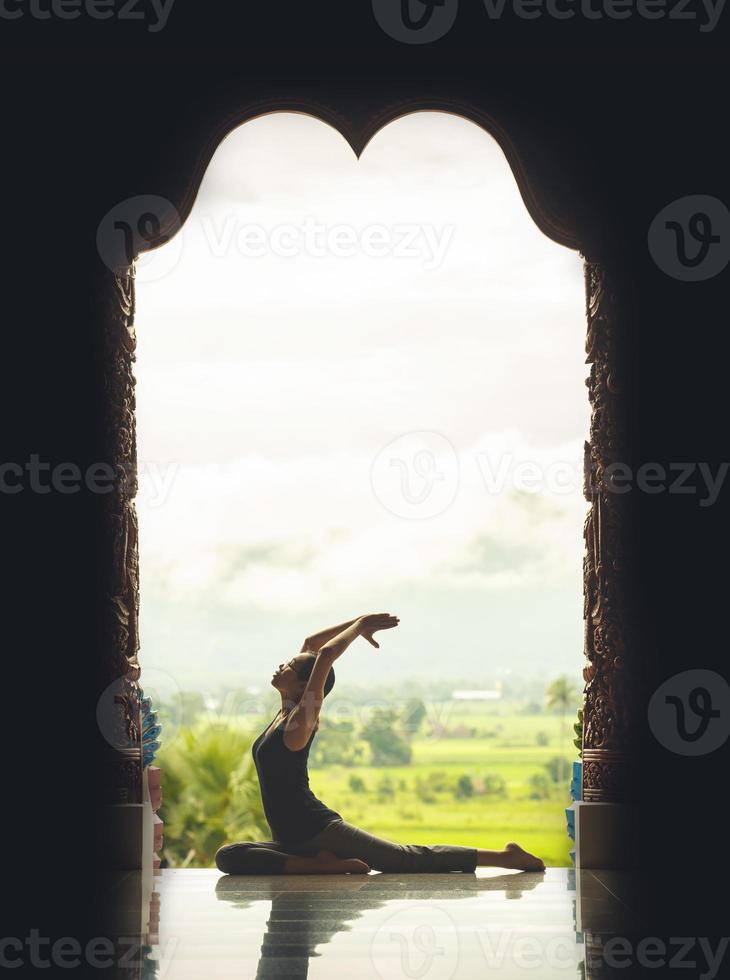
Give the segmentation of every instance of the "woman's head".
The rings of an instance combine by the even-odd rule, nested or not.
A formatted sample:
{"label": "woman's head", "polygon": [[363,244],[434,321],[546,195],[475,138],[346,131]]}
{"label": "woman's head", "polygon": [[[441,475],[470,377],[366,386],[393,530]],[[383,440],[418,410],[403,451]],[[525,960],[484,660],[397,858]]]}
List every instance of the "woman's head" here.
{"label": "woman's head", "polygon": [[[314,653],[301,653],[285,663],[280,664],[278,669],[272,677],[271,683],[279,692],[290,700],[297,701],[301,698],[317,658]],[[335,682],[335,674],[334,669],[330,668],[324,686],[324,696],[326,697],[333,687]]]}

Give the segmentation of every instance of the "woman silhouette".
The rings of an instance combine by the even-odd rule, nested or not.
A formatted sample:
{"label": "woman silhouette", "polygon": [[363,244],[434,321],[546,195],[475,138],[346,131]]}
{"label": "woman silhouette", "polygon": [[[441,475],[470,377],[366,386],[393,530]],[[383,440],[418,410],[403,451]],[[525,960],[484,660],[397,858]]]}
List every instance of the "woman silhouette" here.
{"label": "woman silhouette", "polygon": [[383,872],[472,872],[478,865],[543,872],[544,862],[512,842],[499,851],[452,845],[404,845],[380,839],[346,822],[341,816],[316,798],[309,787],[307,761],[323,702],[335,683],[333,664],[358,637],[363,637],[376,648],[380,647],[373,634],[398,626],[398,618],[386,613],[366,615],[307,637],[299,655],[279,666],[270,683],[281,693],[281,710],[253,744],[252,753],[258,775],[264,811],[272,832],[272,841],[231,843],[220,848],[215,856],[218,869],[229,874],[302,874],[367,873],[371,869]]}

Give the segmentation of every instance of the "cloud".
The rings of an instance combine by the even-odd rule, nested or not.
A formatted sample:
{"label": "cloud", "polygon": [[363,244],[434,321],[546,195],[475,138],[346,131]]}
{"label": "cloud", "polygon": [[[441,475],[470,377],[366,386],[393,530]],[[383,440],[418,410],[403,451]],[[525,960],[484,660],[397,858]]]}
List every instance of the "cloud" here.
{"label": "cloud", "polygon": [[[449,115],[428,113],[402,119],[377,135],[359,162],[339,135],[313,119],[285,114],[249,122],[226,139],[214,156],[181,240],[180,259],[169,273],[138,282],[138,425],[140,462],[176,466],[163,503],[143,471],[139,500],[143,622],[157,599],[206,612],[251,610],[273,620],[320,608],[359,608],[363,597],[397,590],[432,616],[434,594],[455,602],[479,596],[521,597],[564,588],[579,595],[585,506],[580,493],[580,461],[588,421],[583,344],[585,330],[582,269],[577,255],[545,239],[530,220],[500,148],[483,130]],[[303,222],[310,215],[326,226],[414,223],[455,230],[440,266],[429,270],[418,257],[247,256],[236,246],[235,230],[256,223],[268,234],[280,224]],[[423,430],[439,433],[452,445],[458,481],[452,502],[428,520],[409,520],[388,511],[372,490],[372,462],[394,439]],[[467,633],[480,613],[476,602],[460,628]],[[226,221],[234,233],[225,245]]]}
{"label": "cloud", "polygon": [[[459,486],[454,500],[444,511],[426,520],[408,520],[387,511],[376,497],[371,482],[372,456],[354,453],[270,459],[249,457],[217,465],[181,466],[164,506],[152,508],[143,480],[140,491],[143,566],[148,579],[164,582],[164,590],[181,598],[240,607],[249,605],[278,610],[310,606],[339,597],[344,603],[359,594],[404,584],[420,587],[435,583],[451,589],[505,589],[542,582],[557,583],[579,568],[582,552],[581,529],[585,506],[577,492],[552,491],[541,461],[561,459],[577,481],[579,445],[535,448],[513,432],[484,434],[479,442],[458,454]],[[542,476],[542,484],[529,491],[514,486],[526,461]],[[486,447],[502,461],[492,472],[494,483],[485,483],[480,457]]]}

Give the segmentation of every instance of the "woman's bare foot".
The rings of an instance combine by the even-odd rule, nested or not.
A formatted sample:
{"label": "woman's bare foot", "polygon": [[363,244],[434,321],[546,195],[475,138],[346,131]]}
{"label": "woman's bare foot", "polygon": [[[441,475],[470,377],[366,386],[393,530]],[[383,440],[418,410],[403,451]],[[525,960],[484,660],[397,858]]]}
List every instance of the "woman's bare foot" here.
{"label": "woman's bare foot", "polygon": [[526,851],[514,842],[510,842],[505,845],[504,853],[508,862],[505,867],[519,870],[530,871],[545,871],[545,864],[539,857]]}
{"label": "woman's bare foot", "polygon": [[370,870],[369,866],[364,862],[355,858],[338,858],[333,852],[327,851],[319,851],[314,860],[322,869],[321,873],[337,873],[368,874]]}
{"label": "woman's bare foot", "polygon": [[283,870],[285,874],[361,874],[369,874],[370,868],[364,862],[354,858],[344,859],[339,858],[331,851],[321,851],[312,856],[287,855]]}

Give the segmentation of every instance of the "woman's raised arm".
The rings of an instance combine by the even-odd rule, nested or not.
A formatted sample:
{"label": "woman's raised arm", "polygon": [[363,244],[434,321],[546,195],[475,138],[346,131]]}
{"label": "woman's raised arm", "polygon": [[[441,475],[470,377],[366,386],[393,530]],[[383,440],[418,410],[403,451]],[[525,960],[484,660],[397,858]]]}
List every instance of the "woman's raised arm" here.
{"label": "woman's raised arm", "polygon": [[305,653],[310,652],[317,653],[325,643],[337,636],[353,624],[361,617],[356,617],[339,625],[330,627],[309,636],[305,639],[300,652]]}
{"label": "woman's raised arm", "polygon": [[358,636],[364,636],[375,648],[379,646],[372,635],[379,630],[389,629],[398,625],[398,618],[389,614],[372,614],[357,619],[349,624],[343,630],[323,644],[317,654],[317,658],[301,698],[295,708],[288,717],[283,736],[284,744],[292,751],[297,751],[305,747],[317,723],[324,698],[324,686],[330,669],[334,663]]}

